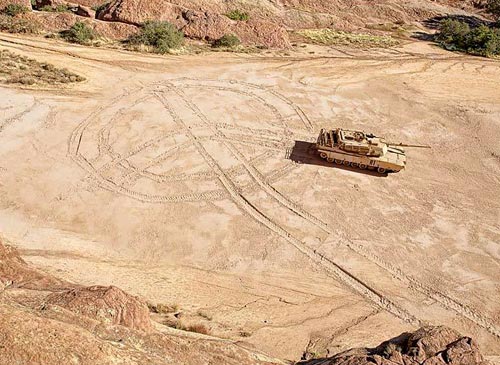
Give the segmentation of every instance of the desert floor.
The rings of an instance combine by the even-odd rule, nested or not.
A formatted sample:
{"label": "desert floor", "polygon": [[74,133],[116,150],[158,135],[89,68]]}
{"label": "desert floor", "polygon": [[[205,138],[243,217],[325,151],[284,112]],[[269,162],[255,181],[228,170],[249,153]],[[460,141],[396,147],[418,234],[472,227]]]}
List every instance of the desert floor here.
{"label": "desert floor", "polygon": [[[0,47],[63,67],[86,77],[87,81],[72,87],[39,89],[0,88],[0,232],[5,239],[20,249],[26,260],[55,275],[82,284],[116,285],[151,302],[178,305],[188,319],[203,317],[214,335],[231,339],[281,359],[299,360],[304,352],[325,356],[353,346],[377,345],[380,341],[426,323],[445,324],[477,339],[486,355],[500,356],[500,64],[496,61],[450,53],[424,42],[411,42],[392,50],[359,50],[307,47],[289,53],[237,54],[212,53],[178,56],[160,56],[69,45],[58,41],[1,34]],[[308,150],[321,127],[339,127],[370,131],[392,141],[432,145],[432,149],[407,148],[408,164],[405,171],[385,176],[326,165]]]}

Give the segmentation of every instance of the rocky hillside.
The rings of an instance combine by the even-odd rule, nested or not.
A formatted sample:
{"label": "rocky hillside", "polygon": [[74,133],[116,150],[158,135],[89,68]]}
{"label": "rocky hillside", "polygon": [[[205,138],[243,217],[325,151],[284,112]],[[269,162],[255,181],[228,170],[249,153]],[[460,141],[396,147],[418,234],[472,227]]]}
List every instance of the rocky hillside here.
{"label": "rocky hillside", "polygon": [[373,364],[382,365],[459,365],[487,365],[474,340],[468,337],[464,337],[455,331],[443,326],[424,327],[412,333],[404,333],[399,336],[385,342],[374,349],[365,348],[348,350],[327,359],[313,360],[304,362],[301,364],[314,365],[369,365]]}
{"label": "rocky hillside", "polygon": [[[438,0],[407,0],[403,1],[389,0],[372,1],[368,0],[267,0],[252,1],[242,0],[231,1],[219,0],[110,0],[36,0],[34,7],[37,11],[49,6],[55,7],[59,4],[67,4],[71,12],[59,13],[38,12],[20,15],[39,24],[42,28],[51,31],[67,29],[79,19],[88,23],[98,32],[105,37],[119,39],[126,38],[137,30],[137,26],[148,20],[165,20],[174,24],[190,38],[206,41],[212,41],[230,33],[236,34],[245,44],[282,48],[290,46],[290,31],[313,28],[332,28],[348,31],[370,31],[385,24],[416,24],[434,17],[449,14],[465,14],[478,10],[473,7],[478,1]],[[16,2],[31,7],[30,0],[0,0],[0,10],[8,3]]]}
{"label": "rocky hillside", "polygon": [[85,287],[65,282],[30,267],[14,248],[4,245],[0,242],[0,323],[0,364],[47,365],[73,363],[93,365],[118,364],[209,364],[275,364],[279,363],[230,342],[198,334],[168,328],[152,321],[148,307],[144,301],[117,288],[97,286]]}
{"label": "rocky hillside", "polygon": [[[149,308],[143,300],[114,287],[93,286],[85,287],[63,281],[33,268],[24,261],[15,249],[0,242],[0,340],[0,359],[6,364],[47,365],[68,363],[89,364],[176,364],[261,365],[282,363],[232,342],[190,332],[173,329],[152,321]],[[326,359],[313,359],[302,363],[310,365],[367,365],[371,364],[388,365],[486,365],[476,343],[471,338],[465,337],[446,327],[425,327],[413,333],[405,333],[382,344],[374,349],[353,349]]]}

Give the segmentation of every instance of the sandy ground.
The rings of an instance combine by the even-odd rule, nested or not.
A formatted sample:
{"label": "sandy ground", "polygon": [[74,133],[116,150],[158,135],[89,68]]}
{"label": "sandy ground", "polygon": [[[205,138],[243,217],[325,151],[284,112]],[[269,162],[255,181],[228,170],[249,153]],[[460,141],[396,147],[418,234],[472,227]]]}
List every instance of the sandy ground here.
{"label": "sandy ground", "polygon": [[[282,359],[299,360],[304,351],[322,356],[354,346],[369,346],[425,323],[446,324],[477,339],[486,355],[500,355],[500,66],[496,61],[448,53],[424,43],[410,43],[397,49],[364,51],[306,48],[285,57],[274,54],[250,55],[216,54],[164,57],[68,45],[49,40],[0,35],[0,47],[65,67],[88,78],[85,83],[69,88],[37,90],[0,86],[0,232],[32,263],[63,278],[86,284],[113,284],[153,302],[176,304],[191,316],[202,310],[213,334],[235,340]],[[433,149],[408,149],[408,168],[403,172],[384,177],[325,165],[306,150],[320,128],[338,126],[367,130],[397,142],[429,144]]]}

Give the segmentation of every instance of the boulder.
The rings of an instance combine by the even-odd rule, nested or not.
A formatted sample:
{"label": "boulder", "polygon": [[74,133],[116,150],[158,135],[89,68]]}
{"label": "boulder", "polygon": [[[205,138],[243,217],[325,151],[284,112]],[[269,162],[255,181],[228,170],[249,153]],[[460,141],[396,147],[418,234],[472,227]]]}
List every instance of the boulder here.
{"label": "boulder", "polygon": [[286,47],[290,45],[286,30],[275,22],[256,18],[248,21],[234,21],[222,14],[207,10],[197,10],[159,0],[115,0],[105,9],[98,14],[98,18],[102,20],[130,24],[139,25],[148,20],[169,21],[190,38],[212,41],[220,38],[226,34],[234,33],[246,44],[264,45],[270,47]]}
{"label": "boulder", "polygon": [[11,246],[5,245],[0,241],[0,289],[15,288],[24,288],[28,289],[35,288],[39,290],[42,290],[53,287],[58,288],[65,288],[70,287],[70,285],[61,280],[57,279],[50,275],[30,267],[20,256],[18,250]]}
{"label": "boulder", "polygon": [[78,314],[97,320],[106,324],[121,325],[131,328],[148,332],[152,330],[149,309],[146,303],[138,298],[129,294],[114,286],[92,286],[73,289],[51,294],[46,298],[45,305],[56,305]]}
{"label": "boulder", "polygon": [[338,354],[330,358],[307,361],[300,363],[304,365],[311,365],[320,363],[324,365],[446,365],[486,365],[477,345],[471,338],[462,336],[456,331],[444,326],[426,326],[412,333],[405,333],[380,345],[374,349],[363,348],[359,349],[352,349]]}
{"label": "boulder", "polygon": [[31,12],[33,13],[23,14],[22,17],[34,23],[41,29],[47,32],[58,32],[69,29],[72,26],[79,20],[84,22],[94,29],[99,36],[110,39],[120,40],[125,39],[138,31],[137,27],[133,25],[121,23],[106,22],[93,19],[84,19],[72,13],[40,12]]}
{"label": "boulder", "polygon": [[76,8],[75,14],[79,16],[90,18],[95,18],[96,16],[96,12],[89,7],[81,5],[78,5]]}

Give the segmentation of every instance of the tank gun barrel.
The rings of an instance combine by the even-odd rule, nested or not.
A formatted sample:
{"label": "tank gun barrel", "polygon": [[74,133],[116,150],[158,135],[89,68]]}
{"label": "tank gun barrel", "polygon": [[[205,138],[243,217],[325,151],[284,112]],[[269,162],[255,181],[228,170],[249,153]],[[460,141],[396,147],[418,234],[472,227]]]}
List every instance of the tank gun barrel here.
{"label": "tank gun barrel", "polygon": [[431,148],[431,146],[427,145],[408,144],[402,143],[395,143],[387,142],[387,145],[392,146],[401,147],[418,148]]}

